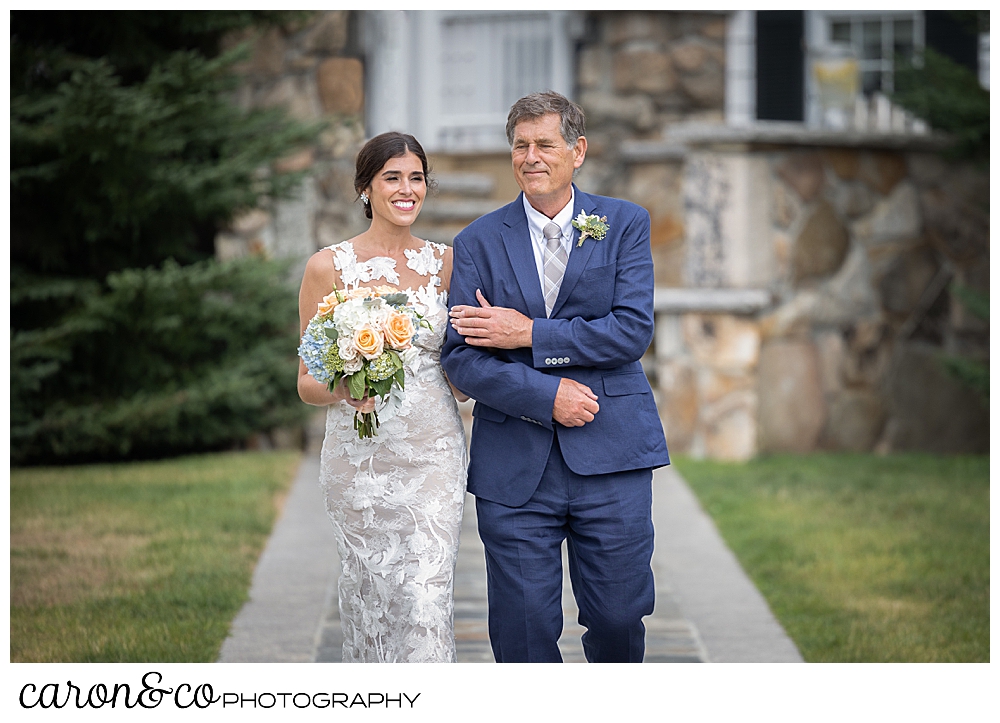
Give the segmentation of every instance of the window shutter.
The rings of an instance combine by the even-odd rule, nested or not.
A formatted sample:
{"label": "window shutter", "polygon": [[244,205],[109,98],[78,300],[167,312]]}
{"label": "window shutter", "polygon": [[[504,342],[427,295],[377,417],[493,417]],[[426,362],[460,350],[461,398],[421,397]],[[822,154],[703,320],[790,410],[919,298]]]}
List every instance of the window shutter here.
{"label": "window shutter", "polygon": [[804,11],[756,11],[756,117],[761,120],[804,121]]}
{"label": "window shutter", "polygon": [[977,33],[971,28],[964,27],[950,11],[935,11],[927,10],[925,14],[925,31],[926,45],[978,74],[978,40]]}

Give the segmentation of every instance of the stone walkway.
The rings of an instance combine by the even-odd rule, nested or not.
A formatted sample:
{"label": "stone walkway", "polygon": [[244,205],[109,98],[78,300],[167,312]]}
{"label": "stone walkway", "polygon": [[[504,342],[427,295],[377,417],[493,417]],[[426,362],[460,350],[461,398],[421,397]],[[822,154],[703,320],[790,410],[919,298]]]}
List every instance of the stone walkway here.
{"label": "stone walkway", "polygon": [[[656,537],[653,564],[658,596],[653,614],[644,620],[647,628],[645,662],[802,662],[801,657],[682,479],[671,467],[655,471],[653,485],[653,514]],[[325,512],[318,484],[318,450],[311,450],[304,458],[281,515],[255,571],[249,599],[233,623],[218,662],[340,662],[342,641],[336,591],[339,564],[333,531]],[[487,632],[486,576],[483,548],[476,530],[474,497],[468,496],[456,572],[455,627],[458,662],[493,663]],[[580,637],[584,629],[576,623],[576,609],[567,572],[564,579],[565,626],[559,644],[565,662],[585,662]]]}

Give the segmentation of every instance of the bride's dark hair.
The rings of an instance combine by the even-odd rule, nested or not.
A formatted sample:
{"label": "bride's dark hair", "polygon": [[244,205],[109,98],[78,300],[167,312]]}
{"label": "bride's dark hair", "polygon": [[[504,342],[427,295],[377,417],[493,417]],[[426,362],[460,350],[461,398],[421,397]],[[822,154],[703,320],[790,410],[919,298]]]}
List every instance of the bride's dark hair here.
{"label": "bride's dark hair", "polygon": [[[380,134],[369,140],[359,152],[356,161],[356,170],[354,185],[358,199],[363,191],[368,188],[375,176],[390,159],[402,157],[409,151],[418,157],[421,162],[427,188],[432,190],[435,185],[429,174],[427,157],[422,147],[414,136],[393,131]],[[363,204],[365,217],[371,220],[372,214],[370,204]]]}

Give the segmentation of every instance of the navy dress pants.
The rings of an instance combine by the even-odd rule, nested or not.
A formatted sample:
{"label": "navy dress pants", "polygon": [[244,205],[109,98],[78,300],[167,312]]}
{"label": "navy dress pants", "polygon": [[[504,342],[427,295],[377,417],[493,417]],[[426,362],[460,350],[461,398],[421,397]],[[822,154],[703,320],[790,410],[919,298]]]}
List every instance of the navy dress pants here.
{"label": "navy dress pants", "polygon": [[653,550],[653,529],[651,517],[651,470],[647,469],[604,475],[580,476],[568,469],[559,450],[558,441],[554,441],[539,487],[527,503],[515,508],[477,498],[478,525],[486,556],[490,638],[496,662],[563,662],[557,643],[563,629],[561,544],[567,539],[571,584],[579,611],[578,622],[587,629],[581,640],[588,662],[643,662],[645,629],[641,617],[653,613],[654,585],[650,563]]}

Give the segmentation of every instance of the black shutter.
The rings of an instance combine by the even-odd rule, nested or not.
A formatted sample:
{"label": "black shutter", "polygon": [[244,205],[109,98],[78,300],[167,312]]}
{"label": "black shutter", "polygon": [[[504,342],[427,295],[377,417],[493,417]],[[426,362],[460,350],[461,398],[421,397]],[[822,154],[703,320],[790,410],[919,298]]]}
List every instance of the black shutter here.
{"label": "black shutter", "polygon": [[[942,11],[924,11],[926,45],[978,74],[978,37],[972,28],[963,23],[955,15],[954,11]],[[973,14],[968,13],[972,18],[971,22],[975,22]]]}
{"label": "black shutter", "polygon": [[763,120],[804,121],[804,11],[756,11],[756,118]]}

